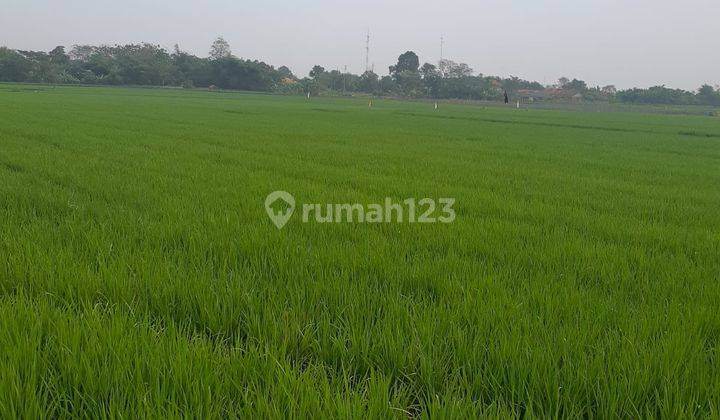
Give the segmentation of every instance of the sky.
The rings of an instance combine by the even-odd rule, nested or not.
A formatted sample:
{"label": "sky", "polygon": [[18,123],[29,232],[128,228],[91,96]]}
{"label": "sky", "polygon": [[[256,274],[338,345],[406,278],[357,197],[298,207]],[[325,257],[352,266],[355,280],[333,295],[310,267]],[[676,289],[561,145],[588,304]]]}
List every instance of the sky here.
{"label": "sky", "polygon": [[613,84],[620,88],[661,85],[692,90],[703,84],[720,85],[720,0],[449,0],[428,2],[421,0],[208,0],[204,1],[176,0],[0,0],[0,45],[16,49],[49,50],[58,45],[107,44],[150,42],[171,49],[176,42],[182,49],[206,57],[210,45],[217,36],[224,36],[237,57],[262,60],[275,66],[287,65],[297,76],[305,76],[313,65],[359,73],[365,71],[365,37],[370,30],[370,61],[378,74],[386,74],[399,55],[408,50],[416,51],[422,62],[436,63],[441,56],[440,39],[444,38],[443,57],[467,64],[483,75],[516,76],[550,85],[562,76],[586,80],[590,86]]}

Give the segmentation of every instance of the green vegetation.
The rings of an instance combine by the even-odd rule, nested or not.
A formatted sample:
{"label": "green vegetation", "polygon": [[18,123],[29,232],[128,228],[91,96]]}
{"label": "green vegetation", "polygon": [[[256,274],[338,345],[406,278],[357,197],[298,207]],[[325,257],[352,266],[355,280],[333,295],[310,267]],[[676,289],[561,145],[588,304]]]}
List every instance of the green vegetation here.
{"label": "green vegetation", "polygon": [[585,81],[561,77],[553,87],[511,76],[507,78],[478,74],[466,64],[445,59],[435,64],[422,64],[416,53],[408,51],[400,55],[396,65],[390,66],[389,74],[381,77],[373,71],[367,71],[360,75],[334,70],[329,71],[319,65],[314,66],[308,77],[298,78],[285,66],[275,68],[261,61],[242,59],[233,55],[230,45],[221,36],[212,44],[207,58],[197,57],[182,50],[176,45],[172,53],[159,46],[147,43],[109,46],[76,45],[67,53],[62,45],[47,53],[40,51],[18,51],[0,46],[0,82],[135,86],[217,87],[229,90],[253,91],[300,95],[306,94],[332,96],[359,94],[389,97],[502,101],[506,91],[514,101],[539,100],[550,102],[618,102],[632,104],[689,105],[720,106],[720,90],[704,84],[696,93],[658,86],[647,89],[631,89],[618,92],[614,85],[589,87]]}
{"label": "green vegetation", "polygon": [[617,99],[621,102],[639,104],[656,104],[679,105],[701,105],[720,106],[720,90],[715,89],[709,85],[702,85],[697,93],[689,92],[679,89],[671,89],[664,86],[657,86],[646,89],[631,89],[618,92]]}
{"label": "green vegetation", "polygon": [[[719,416],[720,402],[720,120],[712,117],[568,112],[479,107],[379,101],[369,110],[367,100],[287,97],[214,92],[111,88],[64,88],[0,85],[0,417],[128,417],[327,416],[347,418],[428,416],[631,417]],[[299,202],[334,203],[456,197],[457,221],[450,225],[302,224],[296,217],[281,231],[274,227],[262,208],[267,193],[281,189],[293,193]]]}

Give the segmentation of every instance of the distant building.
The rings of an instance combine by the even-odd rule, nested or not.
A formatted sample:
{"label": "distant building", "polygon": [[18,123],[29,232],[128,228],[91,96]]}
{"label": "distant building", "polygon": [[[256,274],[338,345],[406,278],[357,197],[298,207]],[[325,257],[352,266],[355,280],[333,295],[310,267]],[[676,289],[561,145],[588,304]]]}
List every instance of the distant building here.
{"label": "distant building", "polygon": [[530,103],[538,101],[545,101],[558,99],[562,98],[564,93],[561,89],[553,88],[548,88],[541,90],[532,90],[526,89],[518,90],[517,94],[521,102],[526,103]]}
{"label": "distant building", "polygon": [[517,93],[518,99],[523,103],[530,103],[542,101],[582,101],[583,97],[581,94],[575,94],[575,92],[557,88],[547,88],[542,90],[530,90],[526,89],[518,90]]}

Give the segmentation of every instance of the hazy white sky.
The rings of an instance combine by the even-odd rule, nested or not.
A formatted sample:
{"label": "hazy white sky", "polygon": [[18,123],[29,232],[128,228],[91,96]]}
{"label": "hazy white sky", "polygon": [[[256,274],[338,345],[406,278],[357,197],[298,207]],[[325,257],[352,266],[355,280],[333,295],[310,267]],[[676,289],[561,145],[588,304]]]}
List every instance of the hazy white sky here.
{"label": "hazy white sky", "polygon": [[13,48],[48,50],[58,45],[141,42],[157,43],[169,49],[177,42],[184,50],[205,56],[213,39],[220,34],[229,41],[235,56],[260,59],[276,66],[287,65],[299,76],[306,75],[313,64],[359,73],[364,70],[365,32],[371,30],[371,61],[379,74],[385,74],[398,55],[407,50],[417,51],[422,61],[435,62],[439,59],[441,34],[445,37],[445,58],[468,63],[475,71],[488,75],[517,76],[550,84],[561,76],[582,78],[592,85],[615,84],[619,87],[665,85],[693,90],[703,83],[720,84],[720,0],[451,0],[427,2],[416,0],[293,0],[208,0],[203,2],[180,0],[0,0],[0,44]]}

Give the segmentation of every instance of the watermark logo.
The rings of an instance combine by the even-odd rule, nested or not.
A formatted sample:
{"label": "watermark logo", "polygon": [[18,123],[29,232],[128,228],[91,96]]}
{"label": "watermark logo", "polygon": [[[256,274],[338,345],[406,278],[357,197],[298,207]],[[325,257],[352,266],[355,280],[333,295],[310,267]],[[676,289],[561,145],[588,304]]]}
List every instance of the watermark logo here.
{"label": "watermark logo", "polygon": [[[411,198],[398,202],[389,197],[379,204],[332,204],[320,204],[310,203],[302,205],[302,222],[323,224],[332,223],[365,223],[369,224],[390,223],[428,224],[437,223],[449,224],[454,222],[456,218],[454,207],[456,200],[452,198],[442,198],[436,199],[426,198],[418,200]],[[265,201],[265,208],[268,215],[278,229],[284,228],[290,220],[295,212],[296,206],[296,200],[290,193],[283,191],[276,191],[268,195]]]}
{"label": "watermark logo", "polygon": [[278,229],[282,229],[290,220],[295,210],[296,202],[294,197],[290,193],[283,191],[275,191],[267,196],[265,203],[265,208],[268,215]]}

